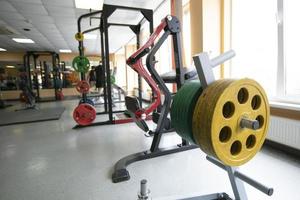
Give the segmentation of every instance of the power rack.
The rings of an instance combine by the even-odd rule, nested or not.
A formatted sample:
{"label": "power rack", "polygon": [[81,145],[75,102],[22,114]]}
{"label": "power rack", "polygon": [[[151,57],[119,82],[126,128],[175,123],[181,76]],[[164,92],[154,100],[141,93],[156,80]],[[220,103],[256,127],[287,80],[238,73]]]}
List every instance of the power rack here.
{"label": "power rack", "polygon": [[[121,113],[125,110],[113,110],[112,93],[111,82],[110,78],[106,78],[111,76],[110,70],[109,49],[109,37],[108,30],[110,26],[120,26],[129,27],[133,32],[136,36],[136,45],[138,49],[140,45],[140,34],[141,26],[145,21],[149,21],[149,29],[151,34],[153,31],[153,10],[141,8],[121,6],[115,5],[104,4],[102,10],[98,11],[91,12],[80,16],[77,21],[78,31],[83,33],[83,34],[97,30],[101,31],[100,32],[101,44],[101,50],[102,64],[105,70],[105,77],[106,81],[104,89],[104,112],[98,112],[97,115],[108,115],[108,120],[106,121],[95,122],[85,126],[77,125],[73,128],[80,128],[84,127],[93,126],[113,124],[120,124],[124,123],[133,122],[133,119],[129,118],[125,119],[115,119],[113,115],[115,113]],[[144,17],[136,24],[112,23],[108,22],[109,17],[118,9],[123,10],[128,10],[137,11],[141,13]],[[89,29],[82,32],[81,26],[82,19],[86,18],[90,18],[95,15],[99,15],[100,23],[99,27]],[[142,105],[142,83],[141,78],[142,77],[138,76],[138,97],[140,105]],[[83,41],[79,41],[79,55],[82,56],[84,55],[83,48]],[[87,100],[87,95],[82,93],[82,99]],[[81,80],[85,80],[85,76],[84,73],[81,73]]]}

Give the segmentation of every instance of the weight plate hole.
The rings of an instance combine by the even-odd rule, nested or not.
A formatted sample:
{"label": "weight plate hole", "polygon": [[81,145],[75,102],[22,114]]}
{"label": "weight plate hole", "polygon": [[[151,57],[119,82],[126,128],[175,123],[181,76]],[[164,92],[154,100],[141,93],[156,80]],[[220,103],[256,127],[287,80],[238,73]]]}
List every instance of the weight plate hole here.
{"label": "weight plate hole", "polygon": [[223,115],[225,118],[229,118],[234,114],[235,108],[234,104],[233,103],[228,101],[228,102],[225,103],[223,107]]}
{"label": "weight plate hole", "polygon": [[254,135],[250,135],[250,137],[249,135],[246,141],[246,147],[249,149],[253,148],[255,146],[256,142],[256,137]]}
{"label": "weight plate hole", "polygon": [[220,142],[228,142],[230,140],[232,133],[231,129],[229,128],[231,127],[226,126],[222,128],[220,132],[219,137]]}
{"label": "weight plate hole", "polygon": [[237,141],[233,142],[232,146],[231,144],[231,149],[230,150],[231,154],[235,156],[236,155],[238,155],[241,151],[242,147],[242,143],[240,141],[236,140]]}
{"label": "weight plate hole", "polygon": [[249,97],[249,94],[247,89],[245,88],[241,88],[238,93],[238,102],[241,104],[243,104],[247,102]]}
{"label": "weight plate hole", "polygon": [[264,124],[264,120],[263,116],[259,115],[256,119],[259,123],[259,128],[261,128]]}
{"label": "weight plate hole", "polygon": [[253,109],[254,110],[260,109],[259,108],[261,104],[261,97],[258,95],[256,95],[252,98],[251,105]]}

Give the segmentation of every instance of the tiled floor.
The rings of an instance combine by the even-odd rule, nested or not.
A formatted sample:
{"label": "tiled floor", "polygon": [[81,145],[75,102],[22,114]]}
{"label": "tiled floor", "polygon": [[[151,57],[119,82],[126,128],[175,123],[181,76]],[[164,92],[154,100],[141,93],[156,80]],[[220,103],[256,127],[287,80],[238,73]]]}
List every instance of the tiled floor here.
{"label": "tiled floor", "polygon": [[[204,154],[198,149],[135,163],[128,167],[132,178],[128,181],[116,184],[112,183],[111,178],[114,163],[121,158],[126,155],[148,149],[152,138],[146,138],[141,131],[133,124],[91,127],[82,129],[71,129],[75,125],[72,118],[72,110],[78,101],[66,101],[55,103],[43,103],[40,107],[48,107],[62,104],[66,106],[66,110],[59,121],[55,121],[0,127],[0,200],[60,200],[64,199],[73,200],[136,200],[139,187],[139,180],[147,178],[153,199],[172,199],[216,192],[225,192],[232,195],[228,178],[225,172],[207,161]],[[300,157],[299,160],[268,148],[264,148],[252,161],[241,167],[241,171],[269,186],[275,187],[274,195],[269,197],[247,185],[245,186],[250,200],[261,200],[265,199],[288,200],[300,199],[298,191],[300,187]],[[180,139],[174,132],[164,138],[163,145],[175,144]]]}

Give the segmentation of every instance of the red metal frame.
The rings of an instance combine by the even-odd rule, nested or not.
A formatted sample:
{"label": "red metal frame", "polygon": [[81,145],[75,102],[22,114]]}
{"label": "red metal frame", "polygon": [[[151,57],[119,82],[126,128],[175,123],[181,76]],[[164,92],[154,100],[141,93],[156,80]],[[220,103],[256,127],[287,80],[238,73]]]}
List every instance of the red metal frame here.
{"label": "red metal frame", "polygon": [[[118,119],[114,120],[114,124],[122,124],[126,123],[135,122],[133,118],[129,118],[125,119]],[[145,120],[152,120],[152,116],[150,115],[148,115]]]}
{"label": "red metal frame", "polygon": [[[127,59],[127,64],[141,76],[149,85],[154,93],[154,97],[155,97],[154,101],[147,107],[136,111],[135,115],[137,119],[141,118],[143,114],[148,115],[156,109],[161,103],[161,95],[160,90],[156,83],[151,76],[142,63],[142,57],[144,56],[139,57],[136,61],[136,59],[139,55],[144,53],[145,50],[151,47],[154,43],[156,39],[160,34],[163,29],[167,26],[167,22],[164,18],[162,21],[151,35],[146,43]],[[135,60],[135,61],[133,63],[132,60]]]}

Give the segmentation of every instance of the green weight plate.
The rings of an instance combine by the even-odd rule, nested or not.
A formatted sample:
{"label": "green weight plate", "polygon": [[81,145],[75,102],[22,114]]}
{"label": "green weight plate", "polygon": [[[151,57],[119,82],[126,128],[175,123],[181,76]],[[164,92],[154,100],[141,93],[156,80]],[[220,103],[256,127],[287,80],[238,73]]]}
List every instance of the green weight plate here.
{"label": "green weight plate", "polygon": [[82,73],[87,73],[89,69],[90,65],[90,63],[88,59],[89,58],[87,58],[83,56],[78,56],[73,59],[72,66],[75,70],[76,71]]}
{"label": "green weight plate", "polygon": [[115,76],[111,75],[110,79],[111,83],[111,84],[115,84],[116,81]]}
{"label": "green weight plate", "polygon": [[192,81],[187,83],[182,87],[180,89],[175,96],[171,107],[171,121],[172,127],[174,127],[177,133],[183,138],[190,142],[195,144],[195,140],[193,136],[192,127],[192,122],[194,110],[196,104],[198,99],[202,92],[202,89],[199,81]]}

